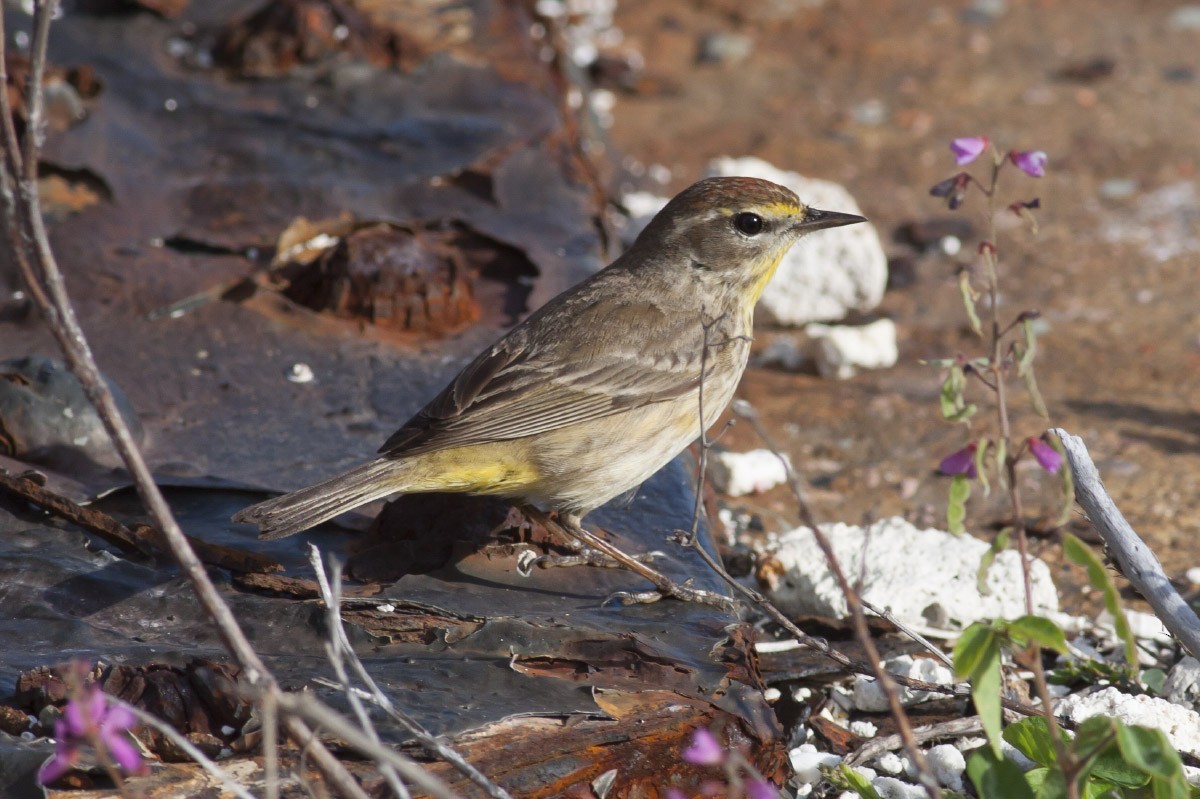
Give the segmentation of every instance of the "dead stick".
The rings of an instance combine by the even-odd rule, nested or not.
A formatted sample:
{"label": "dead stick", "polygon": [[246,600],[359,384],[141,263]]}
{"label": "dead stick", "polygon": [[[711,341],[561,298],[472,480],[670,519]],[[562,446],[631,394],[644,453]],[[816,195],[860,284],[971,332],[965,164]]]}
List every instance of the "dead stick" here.
{"label": "dead stick", "polygon": [[1132,528],[1106,490],[1082,439],[1060,428],[1050,429],[1062,442],[1074,478],[1076,499],[1083,508],[1120,567],[1121,572],[1146,599],[1163,623],[1193,658],[1200,658],[1200,619],[1174,588],[1154,553]]}
{"label": "dead stick", "polygon": [[[140,496],[163,534],[164,541],[195,590],[202,606],[216,625],[224,646],[243,668],[249,682],[262,690],[280,691],[274,679],[245,636],[180,529],[156,484],[127,425],[119,412],[108,384],[102,379],[87,340],[77,320],[45,230],[37,186],[38,132],[43,124],[40,77],[44,71],[49,28],[57,4],[56,0],[36,0],[30,75],[30,110],[24,159],[11,124],[2,124],[7,163],[23,161],[22,170],[10,175],[4,186],[15,190],[3,196],[6,220],[17,223],[17,229],[10,231],[12,245],[23,253],[15,259],[70,367],[104,423],[106,429],[136,483]],[[311,750],[318,766],[339,794],[356,799],[367,799],[367,795],[344,766],[318,741]],[[291,716],[286,723],[291,736],[305,744],[315,738],[301,718]],[[6,92],[0,92],[0,114],[11,114]],[[4,36],[0,29],[0,62],[4,56]]]}

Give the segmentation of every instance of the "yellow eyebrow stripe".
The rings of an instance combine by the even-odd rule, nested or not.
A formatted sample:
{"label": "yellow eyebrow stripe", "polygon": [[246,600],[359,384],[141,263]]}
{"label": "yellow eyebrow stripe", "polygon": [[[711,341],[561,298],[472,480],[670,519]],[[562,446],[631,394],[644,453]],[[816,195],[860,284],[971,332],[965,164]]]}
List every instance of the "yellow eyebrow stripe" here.
{"label": "yellow eyebrow stripe", "polygon": [[771,218],[802,214],[806,208],[791,203],[781,202],[776,202],[763,205],[754,205],[735,209],[725,208],[718,209],[720,214],[728,217],[740,212],[754,212],[766,217]]}

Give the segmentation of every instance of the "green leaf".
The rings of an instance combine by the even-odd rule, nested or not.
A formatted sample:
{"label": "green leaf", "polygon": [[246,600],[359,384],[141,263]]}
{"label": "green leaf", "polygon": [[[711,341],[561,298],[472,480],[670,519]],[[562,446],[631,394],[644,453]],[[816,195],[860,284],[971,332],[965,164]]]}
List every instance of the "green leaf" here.
{"label": "green leaf", "polygon": [[1037,384],[1033,369],[1031,368],[1022,376],[1034,410],[1042,418],[1049,419],[1049,414]]}
{"label": "green leaf", "polygon": [[1095,716],[1086,720],[1079,725],[1071,745],[1071,750],[1081,762],[1094,758],[1115,742],[1115,726],[1117,722],[1112,718],[1104,716]]}
{"label": "green leaf", "polygon": [[1098,779],[1089,779],[1084,782],[1081,795],[1081,799],[1107,799],[1113,796],[1112,791],[1118,787],[1113,783]]}
{"label": "green leaf", "polygon": [[1182,764],[1179,756],[1162,731],[1155,729],[1120,724],[1117,729],[1117,743],[1120,751],[1128,762],[1155,778],[1171,780],[1182,776]]}
{"label": "green leaf", "polygon": [[947,524],[949,532],[959,536],[965,532],[966,503],[969,498],[971,489],[970,480],[966,475],[955,475],[951,481],[947,509]]}
{"label": "green leaf", "polygon": [[1120,604],[1119,595],[1103,563],[1088,546],[1070,533],[1064,533],[1063,538],[1064,552],[1070,560],[1086,568],[1091,585],[1103,592],[1105,607],[1113,617],[1115,630],[1124,644],[1126,662],[1131,669],[1138,668],[1137,643],[1130,629],[1127,618]]}
{"label": "green leaf", "polygon": [[1007,477],[1007,438],[1001,437],[995,443],[995,453],[994,458],[998,482],[1002,489],[1007,490],[1008,486]]}
{"label": "green leaf", "polygon": [[1025,345],[1024,350],[1020,356],[1017,366],[1017,370],[1018,376],[1024,377],[1026,373],[1030,370],[1037,352],[1037,338],[1033,326],[1033,320],[1028,318],[1023,320],[1022,325]]}
{"label": "green leaf", "polygon": [[974,623],[964,630],[954,648],[953,659],[956,677],[970,681],[973,701],[991,745],[996,753],[1000,753],[999,745],[1002,723],[1000,695],[1001,679],[1001,656],[1000,641],[993,627],[980,623]]}
{"label": "green leaf", "polygon": [[1058,626],[1048,619],[1038,616],[1026,615],[1010,622],[1008,626],[1009,634],[1018,646],[1027,646],[1029,642],[1034,642],[1045,648],[1053,650],[1064,655],[1069,654],[1064,634]]}
{"label": "green leaf", "polygon": [[963,393],[965,386],[965,377],[961,367],[956,362],[949,370],[947,376],[942,385],[939,399],[941,411],[944,418],[948,419],[957,414],[964,402]]}
{"label": "green leaf", "polygon": [[1001,662],[1001,654],[998,640],[994,635],[985,658],[971,676],[972,699],[988,739],[997,755],[1001,753],[1000,743],[1002,727],[1001,685],[1002,681]]}
{"label": "green leaf", "polygon": [[991,655],[991,651],[995,646],[995,632],[989,625],[979,622],[972,624],[961,633],[955,645],[952,657],[956,678],[961,680],[970,678]]}
{"label": "green leaf", "polygon": [[979,593],[986,596],[990,594],[990,590],[987,584],[987,578],[990,568],[998,554],[1008,548],[1011,537],[1012,527],[1006,527],[995,537],[987,552],[982,556],[977,574],[977,586]]}
{"label": "green leaf", "polygon": [[1128,762],[1115,744],[1107,748],[1096,757],[1086,772],[1094,777],[1120,786],[1134,788],[1144,786],[1150,781],[1151,777],[1138,767]]}
{"label": "green leaf", "polygon": [[1167,674],[1161,669],[1151,668],[1141,672],[1140,681],[1152,695],[1161,695]]}
{"label": "green leaf", "polygon": [[984,497],[989,497],[991,489],[985,466],[985,458],[991,443],[989,439],[985,438],[977,442],[974,458],[974,464],[976,471],[977,477],[983,488]]}
{"label": "green leaf", "polygon": [[1027,781],[1027,776],[1032,777],[1033,771],[1027,775],[1016,765],[987,747],[979,747],[968,757],[966,767],[967,775],[978,792],[980,799],[1034,799],[1034,790],[1031,786],[1032,780]]}
{"label": "green leaf", "polygon": [[1004,728],[1003,738],[1028,758],[1043,766],[1051,766],[1055,764],[1057,757],[1046,719],[1040,716],[1030,716],[1022,719]]}
{"label": "green leaf", "polygon": [[1040,791],[1050,771],[1048,767],[1038,767],[1030,770],[1024,774],[1028,785],[1035,794]]}
{"label": "green leaf", "polygon": [[977,406],[966,402],[964,395],[966,384],[965,375],[961,366],[955,361],[942,385],[939,402],[943,418],[952,422],[965,421],[977,412]]}
{"label": "green leaf", "polygon": [[845,765],[839,765],[839,770],[837,775],[847,788],[854,791],[863,799],[882,799],[871,783],[861,774],[850,767]]}
{"label": "green leaf", "polygon": [[[1065,778],[1061,770],[1057,768],[1046,769],[1035,795],[1037,799],[1066,799],[1067,795]],[[1030,780],[1031,785],[1034,780]]]}
{"label": "green leaf", "polygon": [[976,309],[976,302],[980,295],[973,288],[970,283],[970,271],[965,268],[959,271],[959,285],[964,307],[972,329],[977,335],[982,337],[982,325]]}

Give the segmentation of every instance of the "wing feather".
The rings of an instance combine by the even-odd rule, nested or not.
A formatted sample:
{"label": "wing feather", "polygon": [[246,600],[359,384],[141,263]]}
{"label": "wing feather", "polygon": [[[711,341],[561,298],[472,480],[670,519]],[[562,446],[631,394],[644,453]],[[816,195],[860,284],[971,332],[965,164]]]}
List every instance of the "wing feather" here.
{"label": "wing feather", "polygon": [[[541,315],[537,340],[528,335],[532,317],[471,362],[445,389],[392,436],[380,451],[395,456],[525,437],[609,416],[641,405],[673,399],[695,390],[699,381],[702,328],[695,318],[679,323],[652,302],[636,302],[615,308],[591,306],[573,308],[566,304]],[[581,342],[579,335],[563,335],[582,324],[596,333]]]}

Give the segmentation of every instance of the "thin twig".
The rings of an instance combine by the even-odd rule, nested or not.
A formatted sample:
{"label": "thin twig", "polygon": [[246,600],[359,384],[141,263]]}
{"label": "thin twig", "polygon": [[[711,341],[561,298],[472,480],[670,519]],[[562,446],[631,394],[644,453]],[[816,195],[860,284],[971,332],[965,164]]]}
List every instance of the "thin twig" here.
{"label": "thin twig", "polygon": [[846,578],[830,542],[817,523],[806,501],[797,475],[790,462],[778,448],[751,405],[742,399],[734,402],[735,413],[749,420],[758,435],[783,465],[803,522],[811,530],[827,561],[845,597],[857,638],[863,647],[872,671],[887,699],[890,710],[905,744],[905,751],[918,773],[920,782],[933,799],[941,799],[941,788],[913,734],[911,724],[905,712],[892,676],[884,667],[870,632],[859,596]]}
{"label": "thin twig", "polygon": [[406,780],[437,799],[461,799],[441,779],[428,772],[419,764],[398,752],[371,740],[368,734],[308,693],[297,694],[283,693],[278,698],[280,708],[288,713],[301,718],[345,742],[352,748],[374,761],[391,765]]}
{"label": "thin twig", "polygon": [[[983,725],[978,715],[969,717],[952,719],[941,723],[914,728],[912,732],[914,739],[921,743],[939,739],[956,738],[983,733]],[[904,747],[904,740],[900,734],[873,738],[845,757],[842,762],[848,766],[860,765],[889,751],[897,750]]]}
{"label": "thin twig", "polygon": [[257,799],[250,792],[195,746],[172,726],[132,704],[106,693],[105,698],[109,703],[123,707],[135,715],[141,723],[154,729],[167,738],[190,758],[215,778],[229,791],[240,799]]}
{"label": "thin twig", "polygon": [[918,643],[931,654],[953,671],[954,666],[951,658],[943,652],[941,648],[935,645],[914,629],[908,626],[888,610],[877,606],[860,596],[860,600],[865,608],[894,625],[906,635]]}
{"label": "thin twig", "polygon": [[[16,190],[2,199],[14,207],[6,210],[6,218],[17,222],[19,230],[13,231],[12,245],[19,250],[29,249],[16,261],[72,371],[103,422],[109,436],[133,478],[142,499],[168,547],[197,594],[200,603],[215,624],[223,644],[243,670],[248,682],[262,691],[279,691],[277,684],[245,636],[177,524],[115,402],[107,383],[101,377],[87,339],[80,327],[45,230],[36,180],[39,151],[37,137],[42,125],[42,86],[49,26],[57,4],[55,0],[41,0],[35,3],[35,33],[32,51],[28,104],[29,112],[22,169],[9,176]],[[337,792],[354,799],[368,799],[349,771],[318,742],[312,751],[317,765]],[[3,124],[6,164],[15,162],[20,147],[11,124]],[[312,733],[299,718],[287,720],[288,731],[299,740],[313,739]],[[5,57],[4,39],[0,38],[0,61]],[[7,110],[6,99],[0,105]]]}
{"label": "thin twig", "polygon": [[[490,779],[469,762],[458,752],[431,733],[411,716],[398,708],[372,677],[351,645],[339,612],[336,617],[329,615],[329,622],[336,645],[340,647],[342,655],[368,690],[362,690],[350,685],[347,680],[342,680],[341,686],[348,694],[373,703],[382,709],[410,733],[427,752],[447,762],[494,799],[514,799],[507,791]],[[323,599],[328,603],[333,599],[332,606],[340,609],[341,603],[340,597],[333,589],[326,591],[332,581],[327,582],[319,579]],[[319,550],[310,544],[310,557],[319,576],[324,572]],[[336,573],[340,576],[340,566]]]}
{"label": "thin twig", "polygon": [[[343,646],[345,635],[341,620],[341,564],[331,558],[331,579],[327,577],[320,553],[316,546],[310,544],[310,563],[316,575],[321,595],[327,609],[326,617],[331,639],[326,645],[327,656],[341,685],[346,689],[351,687],[342,655],[343,650],[348,648],[348,639]],[[366,708],[354,692],[345,690],[347,698],[363,732],[377,745],[382,745],[377,731]],[[381,762],[381,774],[398,799],[409,799],[410,795],[394,768]]]}
{"label": "thin twig", "polygon": [[1163,623],[1192,657],[1200,658],[1200,618],[1175,589],[1154,553],[1131,527],[1106,490],[1082,439],[1060,428],[1052,428],[1051,432],[1062,442],[1075,482],[1075,496],[1120,567],[1121,572],[1146,599]]}

